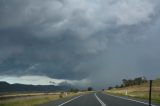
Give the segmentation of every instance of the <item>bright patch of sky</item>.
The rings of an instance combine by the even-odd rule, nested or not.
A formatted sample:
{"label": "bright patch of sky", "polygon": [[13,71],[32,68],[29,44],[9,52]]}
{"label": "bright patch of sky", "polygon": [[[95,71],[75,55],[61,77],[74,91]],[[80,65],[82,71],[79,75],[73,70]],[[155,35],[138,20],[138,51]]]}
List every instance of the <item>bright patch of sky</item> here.
{"label": "bright patch of sky", "polygon": [[12,76],[0,76],[0,80],[3,81],[7,81],[9,83],[14,84],[15,83],[26,84],[41,85],[53,85],[51,84],[58,85],[60,83],[64,82],[66,80],[61,80],[50,78],[46,76],[18,76],[20,77]]}

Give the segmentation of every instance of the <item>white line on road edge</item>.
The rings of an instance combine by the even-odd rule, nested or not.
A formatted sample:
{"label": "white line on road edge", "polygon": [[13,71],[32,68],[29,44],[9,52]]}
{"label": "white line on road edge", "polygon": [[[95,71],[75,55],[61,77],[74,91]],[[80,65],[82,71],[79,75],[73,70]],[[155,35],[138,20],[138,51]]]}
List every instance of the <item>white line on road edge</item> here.
{"label": "white line on road edge", "polygon": [[100,103],[102,106],[107,106],[107,105],[103,103],[103,101],[95,94],[97,93],[94,94],[96,98]]}
{"label": "white line on road edge", "polygon": [[[135,100],[131,99],[118,96],[107,94],[107,95],[118,98],[131,101],[143,104],[148,105],[148,103]],[[151,106],[157,106],[152,104],[151,104]]]}
{"label": "white line on road edge", "polygon": [[73,98],[57,106],[62,106],[76,99],[77,99],[83,95],[80,95],[80,96]]}

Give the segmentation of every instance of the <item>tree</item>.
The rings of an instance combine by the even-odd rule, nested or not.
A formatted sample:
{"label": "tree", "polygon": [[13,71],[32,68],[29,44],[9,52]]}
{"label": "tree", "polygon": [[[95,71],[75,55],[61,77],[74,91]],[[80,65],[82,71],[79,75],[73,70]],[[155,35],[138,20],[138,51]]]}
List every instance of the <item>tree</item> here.
{"label": "tree", "polygon": [[138,77],[132,80],[133,79],[126,80],[128,79],[124,79],[122,80],[123,84],[123,88],[124,87],[135,85],[140,85],[140,84],[148,82],[147,81],[147,80],[144,76],[142,77]]}
{"label": "tree", "polygon": [[111,87],[108,87],[108,90],[110,90],[114,87],[109,86]]}
{"label": "tree", "polygon": [[71,88],[70,91],[70,92],[74,92],[75,93],[79,92],[79,89],[75,88]]}
{"label": "tree", "polygon": [[128,80],[124,79],[122,81],[124,86],[128,86],[129,84],[128,85]]}
{"label": "tree", "polygon": [[123,88],[125,86],[122,84],[121,83],[120,88]]}
{"label": "tree", "polygon": [[119,88],[119,85],[116,85],[115,88]]}
{"label": "tree", "polygon": [[92,87],[88,87],[88,91],[92,91],[94,89]]}

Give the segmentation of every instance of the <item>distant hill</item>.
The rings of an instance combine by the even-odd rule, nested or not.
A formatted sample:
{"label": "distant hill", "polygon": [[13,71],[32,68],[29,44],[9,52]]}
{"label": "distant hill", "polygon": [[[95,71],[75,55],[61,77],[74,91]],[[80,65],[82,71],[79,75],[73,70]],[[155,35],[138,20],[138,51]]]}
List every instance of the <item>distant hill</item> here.
{"label": "distant hill", "polygon": [[10,84],[4,81],[0,81],[0,92],[49,92],[53,91],[51,92],[56,91],[62,91],[70,89],[70,88],[66,86],[62,86],[48,85],[32,85],[18,84]]}

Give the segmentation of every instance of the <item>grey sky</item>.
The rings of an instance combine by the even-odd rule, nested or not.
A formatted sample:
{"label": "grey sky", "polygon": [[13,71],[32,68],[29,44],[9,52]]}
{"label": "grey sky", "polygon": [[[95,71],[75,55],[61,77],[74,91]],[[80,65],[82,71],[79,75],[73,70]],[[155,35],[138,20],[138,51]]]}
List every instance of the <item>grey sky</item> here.
{"label": "grey sky", "polygon": [[25,76],[46,76],[55,79],[60,79],[72,81],[77,83],[82,81],[79,86],[89,86],[88,84],[95,87],[106,87],[109,85],[114,85],[124,78],[133,78],[139,76],[145,76],[149,78],[157,78],[160,74],[160,35],[159,37],[160,29],[160,10],[159,6],[160,4],[159,0],[44,0],[0,0],[0,76],[14,76],[18,77]]}

